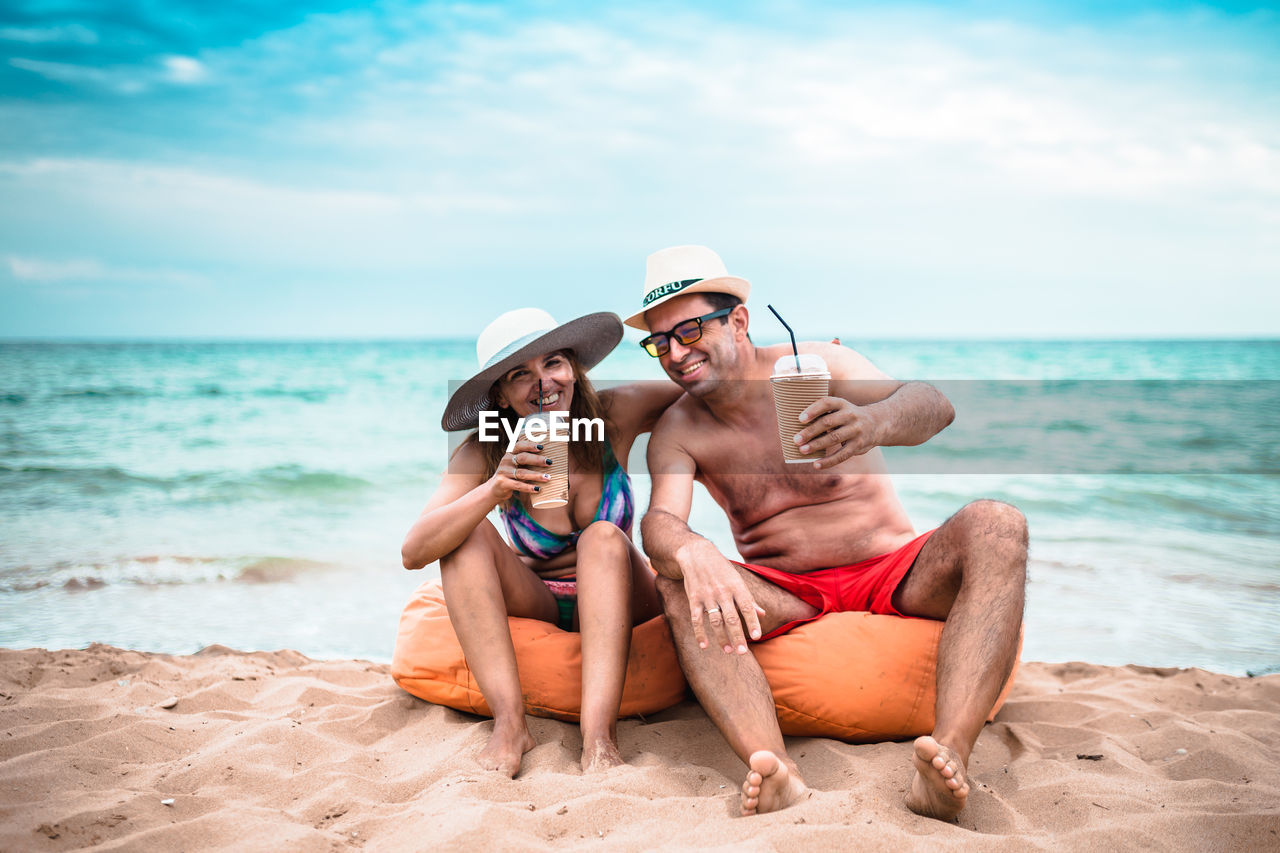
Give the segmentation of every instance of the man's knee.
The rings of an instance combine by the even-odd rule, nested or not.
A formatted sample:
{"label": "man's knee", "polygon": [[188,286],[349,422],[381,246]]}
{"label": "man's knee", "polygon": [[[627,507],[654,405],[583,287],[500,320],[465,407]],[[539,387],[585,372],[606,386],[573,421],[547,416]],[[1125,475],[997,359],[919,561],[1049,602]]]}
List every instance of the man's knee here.
{"label": "man's knee", "polygon": [[1026,518],[1022,512],[1012,505],[998,500],[981,499],[972,502],[961,509],[956,518],[961,524],[965,535],[973,540],[990,544],[994,540],[1002,540],[1026,547],[1028,538]]}
{"label": "man's knee", "polygon": [[1012,505],[996,500],[982,499],[966,505],[955,517],[959,523],[962,546],[960,565],[967,582],[983,579],[989,581],[1021,587],[1025,585],[1028,540],[1026,519],[1022,512]]}

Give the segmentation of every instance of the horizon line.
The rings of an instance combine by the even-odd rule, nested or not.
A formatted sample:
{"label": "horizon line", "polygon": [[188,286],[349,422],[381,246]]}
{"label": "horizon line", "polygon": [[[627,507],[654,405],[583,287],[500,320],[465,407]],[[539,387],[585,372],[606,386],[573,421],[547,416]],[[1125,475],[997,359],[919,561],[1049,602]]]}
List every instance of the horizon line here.
{"label": "horizon line", "polygon": [[[84,335],[80,336],[16,336],[0,335],[0,345],[21,344],[66,344],[241,343],[474,343],[475,336],[236,336],[149,336]],[[1151,335],[1061,335],[1000,337],[996,336],[869,336],[850,339],[860,343],[1079,343],[1101,342],[1114,343],[1280,343],[1280,332],[1269,335],[1249,334],[1232,335],[1222,334],[1189,336]],[[789,338],[761,339],[761,346],[789,343]],[[842,344],[848,345],[846,338],[840,338]]]}

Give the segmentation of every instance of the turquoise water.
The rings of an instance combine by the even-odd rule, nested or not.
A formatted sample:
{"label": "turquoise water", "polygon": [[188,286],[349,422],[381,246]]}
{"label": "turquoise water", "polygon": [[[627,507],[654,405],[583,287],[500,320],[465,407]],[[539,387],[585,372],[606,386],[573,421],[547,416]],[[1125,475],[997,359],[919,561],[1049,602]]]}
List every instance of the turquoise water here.
{"label": "turquoise water", "polygon": [[[399,566],[399,543],[441,474],[448,444],[438,425],[450,380],[466,376],[475,359],[471,342],[332,343],[4,343],[0,354],[0,646],[74,647],[97,641],[157,651],[185,653],[215,642],[242,648],[295,648],[310,655],[389,659],[399,609],[413,587],[435,572],[408,573]],[[1025,656],[1030,659],[1201,666],[1234,673],[1280,665],[1280,465],[1275,424],[1280,423],[1280,342],[848,342],[894,376],[935,381],[957,403],[957,423],[925,446],[886,451],[898,490],[918,529],[933,527],[974,497],[995,497],[1015,503],[1029,516],[1032,539]],[[656,363],[626,344],[592,373],[599,379],[661,378]],[[718,508],[700,492],[692,524],[730,552],[733,543]],[[643,504],[649,487],[641,465],[635,483]]]}

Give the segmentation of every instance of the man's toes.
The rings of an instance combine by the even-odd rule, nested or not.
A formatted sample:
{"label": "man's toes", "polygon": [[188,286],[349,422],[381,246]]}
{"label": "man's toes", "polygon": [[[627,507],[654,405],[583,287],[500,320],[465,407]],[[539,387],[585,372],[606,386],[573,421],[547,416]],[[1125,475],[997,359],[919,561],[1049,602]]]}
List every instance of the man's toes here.
{"label": "man's toes", "polygon": [[778,774],[782,769],[781,761],[773,753],[766,751],[757,751],[748,758],[748,773],[742,787],[743,797],[741,804],[741,815],[746,816],[759,814],[761,794],[765,785],[765,780]]}
{"label": "man's toes", "polygon": [[749,772],[741,788],[743,796],[741,807],[743,815],[755,814],[757,810],[763,777],[755,770]]}
{"label": "man's toes", "polygon": [[751,775],[757,776],[761,781],[766,777],[771,776],[779,771],[781,767],[781,761],[774,753],[767,751],[758,751],[750,755],[748,763]]}
{"label": "man's toes", "polygon": [[917,737],[913,745],[913,758],[922,772],[927,768],[931,768],[936,771],[940,770],[946,765],[946,758],[942,753],[941,746],[930,736]]}

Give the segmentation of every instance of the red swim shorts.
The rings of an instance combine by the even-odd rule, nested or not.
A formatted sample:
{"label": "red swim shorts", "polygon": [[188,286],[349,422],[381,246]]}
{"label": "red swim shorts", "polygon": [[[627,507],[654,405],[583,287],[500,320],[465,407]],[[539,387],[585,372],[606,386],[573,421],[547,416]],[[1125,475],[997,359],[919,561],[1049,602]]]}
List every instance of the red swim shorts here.
{"label": "red swim shorts", "polygon": [[765,634],[760,641],[768,640],[830,612],[863,611],[879,614],[903,615],[894,608],[891,600],[894,592],[914,562],[919,552],[934,531],[930,530],[895,550],[851,565],[817,570],[804,573],[790,573],[767,567],[733,561],[738,565],[786,590],[819,610],[814,616],[785,624]]}

